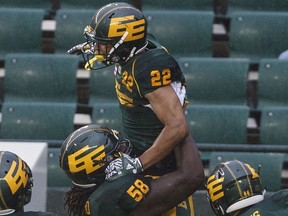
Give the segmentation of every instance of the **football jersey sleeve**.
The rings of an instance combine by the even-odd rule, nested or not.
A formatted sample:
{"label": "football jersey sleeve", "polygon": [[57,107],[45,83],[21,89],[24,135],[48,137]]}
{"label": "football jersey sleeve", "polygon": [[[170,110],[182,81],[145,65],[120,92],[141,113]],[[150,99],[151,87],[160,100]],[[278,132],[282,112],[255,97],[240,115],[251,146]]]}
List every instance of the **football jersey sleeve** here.
{"label": "football jersey sleeve", "polygon": [[152,177],[145,177],[141,175],[127,175],[129,176],[124,176],[114,181],[110,182],[105,182],[96,189],[91,195],[88,200],[88,210],[91,216],[102,215],[110,215],[125,216],[130,214],[137,206],[149,193],[151,185]]}
{"label": "football jersey sleeve", "polygon": [[177,81],[184,83],[185,81],[184,77],[182,73],[178,64],[175,59],[163,50],[152,50],[152,51],[145,53],[140,58],[135,61],[134,78],[137,84],[139,93],[144,96],[146,94],[153,91],[158,88],[163,86],[170,85],[172,82]]}

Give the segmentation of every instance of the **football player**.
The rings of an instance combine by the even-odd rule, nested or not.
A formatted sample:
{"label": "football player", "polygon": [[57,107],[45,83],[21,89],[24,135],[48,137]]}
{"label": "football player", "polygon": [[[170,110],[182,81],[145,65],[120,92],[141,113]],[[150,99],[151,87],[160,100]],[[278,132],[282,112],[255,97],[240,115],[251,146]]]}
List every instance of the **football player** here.
{"label": "football player", "polygon": [[[176,169],[175,159],[173,150],[179,145],[188,142],[193,142],[193,138],[190,135],[184,112],[187,104],[186,96],[185,79],[175,59],[151,36],[148,37],[147,29],[148,25],[145,17],[141,11],[127,3],[120,2],[106,5],[96,11],[89,24],[84,30],[84,35],[86,42],[71,48],[67,53],[74,54],[83,54],[86,63],[85,66],[86,70],[98,69],[99,61],[106,66],[115,65],[114,73],[116,86],[115,87],[122,114],[122,131],[124,136],[132,142],[135,149],[135,157],[132,158],[133,163],[131,164],[135,169],[135,173],[145,173],[158,175],[162,175]],[[204,181],[204,171],[200,157],[196,147],[194,150],[194,175],[198,177],[195,178],[187,192],[193,194]],[[116,166],[122,161],[118,159],[111,164],[108,168],[106,178],[111,181],[126,173],[123,169],[126,166]]]}
{"label": "football player", "polygon": [[282,216],[287,215],[288,209],[288,189],[284,189],[274,193],[271,197],[264,198],[265,190],[262,185],[259,173],[252,167],[248,164],[237,160],[233,160],[218,164],[208,178],[207,185],[208,196],[212,209],[217,216],[259,216]]}
{"label": "football player", "polygon": [[47,212],[30,211],[24,212],[24,206],[30,202],[32,193],[33,181],[32,176],[32,172],[28,164],[15,154],[11,152],[7,151],[0,151],[0,215],[35,216],[61,216],[55,213]]}
{"label": "football player", "polygon": [[[163,215],[167,216],[180,215],[194,214],[192,199],[187,202],[183,201],[190,194],[186,187],[194,187],[190,185],[199,177],[194,175],[195,150],[196,146],[192,140],[188,142],[182,142],[175,150],[175,154],[177,165],[177,170],[159,177],[150,176],[141,174],[134,174],[135,170],[133,158],[128,155],[133,155],[133,149],[129,140],[123,139],[117,131],[91,124],[78,129],[68,136],[62,145],[59,160],[60,166],[66,174],[72,181],[74,185],[66,194],[65,199],[65,205],[68,206],[68,212],[70,216],[80,216],[84,215],[126,216],[130,215],[147,216],[160,215],[171,208],[172,209]],[[121,159],[125,174],[113,181],[109,181],[105,180],[105,171],[110,162],[116,159]],[[182,208],[172,208],[182,201]]]}

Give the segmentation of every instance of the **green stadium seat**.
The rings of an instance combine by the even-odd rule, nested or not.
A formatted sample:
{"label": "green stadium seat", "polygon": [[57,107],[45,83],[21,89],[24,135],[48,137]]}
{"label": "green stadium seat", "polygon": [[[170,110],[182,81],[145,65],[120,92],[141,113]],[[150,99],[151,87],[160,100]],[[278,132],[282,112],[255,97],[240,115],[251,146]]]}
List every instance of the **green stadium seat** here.
{"label": "green stadium seat", "polygon": [[[101,7],[105,5],[110,3],[114,3],[116,1],[114,0],[107,0],[103,1],[91,0],[82,1],[76,0],[59,0],[60,2],[60,8],[63,9],[83,9],[81,8],[88,9],[94,9],[95,11]],[[132,4],[133,2],[133,0],[119,0],[116,2],[124,2]]]}
{"label": "green stadium seat", "polygon": [[74,115],[76,111],[76,103],[53,103],[45,102],[47,103],[24,102],[20,103],[14,102],[4,102],[2,105],[2,116],[1,129],[0,133],[2,139],[10,139],[33,140],[64,140],[74,129]]}
{"label": "green stadium seat", "polygon": [[70,187],[57,187],[50,186],[52,187],[47,187],[47,198],[46,207],[46,211],[50,212],[54,212],[60,215],[69,215],[68,210],[68,209],[65,205],[65,196]]}
{"label": "green stadium seat", "polygon": [[96,103],[113,101],[111,102],[117,102],[117,98],[115,90],[115,81],[113,73],[114,69],[114,66],[110,66],[102,69],[96,70],[91,70],[90,74],[89,83],[89,105],[92,105],[91,106]]}
{"label": "green stadium seat", "polygon": [[122,124],[121,115],[121,111],[117,102],[102,102],[100,103],[94,103],[92,106],[92,112],[91,119],[94,124],[97,124],[108,127],[109,128],[115,129],[121,132]]}
{"label": "green stadium seat", "polygon": [[288,66],[288,61],[284,60],[272,59],[261,59],[259,63],[259,67],[258,72],[259,70],[258,89],[258,108],[265,106],[287,106],[288,104]]}
{"label": "green stadium seat", "polygon": [[[83,35],[84,28],[91,23],[90,21],[95,11],[94,9],[59,9],[55,16],[56,25],[54,41],[54,47],[56,53],[67,53],[67,50],[78,44],[85,42],[86,40]],[[83,1],[80,2],[83,4]]]}
{"label": "green stadium seat", "polygon": [[229,43],[230,51],[230,57],[248,58],[254,63],[258,63],[260,59],[267,58],[277,58],[283,51],[287,49],[288,45],[287,34],[288,36],[288,29],[286,28],[288,24],[288,13],[280,12],[236,12],[230,14],[229,17],[231,18],[230,23]]}
{"label": "green stadium seat", "polygon": [[185,56],[212,57],[212,40],[213,22],[214,16],[213,12],[208,11],[170,10],[162,10],[147,10],[143,11],[143,12],[147,19],[148,23],[148,32],[155,36],[160,43],[162,45],[167,48],[170,53],[176,57]]}
{"label": "green stadium seat", "polygon": [[4,101],[8,102],[52,102],[77,103],[77,79],[76,74],[78,66],[78,57],[76,56],[55,54],[10,54],[6,56],[5,63],[4,92]]}
{"label": "green stadium seat", "polygon": [[217,143],[222,144],[247,144],[247,124],[249,113],[249,108],[246,106],[220,105],[194,105],[188,104],[185,112],[188,125],[191,133],[193,137],[197,143]]}
{"label": "green stadium seat", "polygon": [[188,0],[182,0],[180,4],[179,1],[175,0],[158,1],[152,0],[143,0],[145,1],[141,1],[142,10],[146,10],[156,9],[167,10],[165,9],[189,10],[201,10],[205,11],[205,10],[209,11],[213,11],[213,0],[192,0],[194,1]]}
{"label": "green stadium seat", "polygon": [[39,8],[49,10],[52,8],[52,0],[1,0],[1,7],[14,8]]}
{"label": "green stadium seat", "polygon": [[43,9],[12,8],[0,7],[0,32],[1,30],[0,39],[0,60],[4,60],[5,56],[10,53],[42,53],[42,31],[41,26],[44,18],[45,10]]}
{"label": "green stadium seat", "polygon": [[260,144],[265,144],[276,145],[280,144],[284,145],[288,145],[288,107],[286,106],[280,107],[282,106],[273,107],[269,106],[271,107],[262,107],[261,110],[261,118],[259,132],[260,140]]}
{"label": "green stadium seat", "polygon": [[288,11],[288,1],[286,0],[248,0],[250,1],[244,0],[228,0],[228,13],[230,13],[236,11],[265,11],[269,12],[272,11],[276,12],[283,11]]}
{"label": "green stadium seat", "polygon": [[187,88],[187,96],[189,101],[192,105],[197,104],[215,104],[238,105],[247,105],[247,83],[249,67],[249,59],[219,58],[196,58],[179,58],[178,62],[185,76]]}
{"label": "green stadium seat", "polygon": [[263,186],[267,188],[268,191],[276,191],[281,189],[281,180],[282,170],[284,158],[284,154],[278,153],[271,153],[249,152],[211,152],[210,156],[209,167],[209,174],[213,171],[217,164],[223,162],[236,159],[242,161],[251,165],[254,169],[258,170],[259,164],[261,167],[260,172],[260,176]]}
{"label": "green stadium seat", "polygon": [[49,147],[48,150],[48,187],[70,187],[72,186],[72,182],[70,179],[59,166],[59,160],[60,148],[55,148]]}

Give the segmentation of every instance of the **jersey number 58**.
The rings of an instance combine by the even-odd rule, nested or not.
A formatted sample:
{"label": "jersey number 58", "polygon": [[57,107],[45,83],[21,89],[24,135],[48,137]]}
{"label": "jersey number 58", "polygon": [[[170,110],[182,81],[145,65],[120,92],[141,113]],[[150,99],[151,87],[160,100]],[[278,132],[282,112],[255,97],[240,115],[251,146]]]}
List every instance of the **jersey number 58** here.
{"label": "jersey number 58", "polygon": [[143,196],[148,193],[149,189],[149,186],[142,181],[138,179],[134,182],[134,183],[127,191],[127,192],[134,200],[138,202],[142,200]]}

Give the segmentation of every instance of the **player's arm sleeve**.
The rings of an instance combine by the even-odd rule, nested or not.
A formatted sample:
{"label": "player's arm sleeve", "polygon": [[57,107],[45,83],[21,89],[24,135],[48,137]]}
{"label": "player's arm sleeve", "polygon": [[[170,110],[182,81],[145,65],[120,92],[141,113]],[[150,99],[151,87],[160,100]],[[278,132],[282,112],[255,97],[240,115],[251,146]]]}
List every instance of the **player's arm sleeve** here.
{"label": "player's arm sleeve", "polygon": [[150,177],[145,177],[142,175],[130,175],[129,182],[123,189],[122,194],[119,200],[119,205],[122,210],[130,214],[145,198],[149,193],[151,189],[151,184],[152,178]]}
{"label": "player's arm sleeve", "polygon": [[[161,54],[156,56],[151,56],[144,60],[135,62],[135,67],[134,80],[138,88],[139,94],[143,96],[148,93],[152,92],[160,87],[168,85],[175,81],[185,82],[185,79],[177,62],[170,56]],[[156,62],[155,58],[158,58]]]}
{"label": "player's arm sleeve", "polygon": [[126,216],[132,213],[134,209],[139,205],[148,194],[150,192],[152,177],[145,177],[141,175],[128,175],[118,178],[117,180],[110,182],[106,182],[99,187],[89,199],[89,203],[90,215],[98,215],[102,216],[107,215],[122,216]]}

